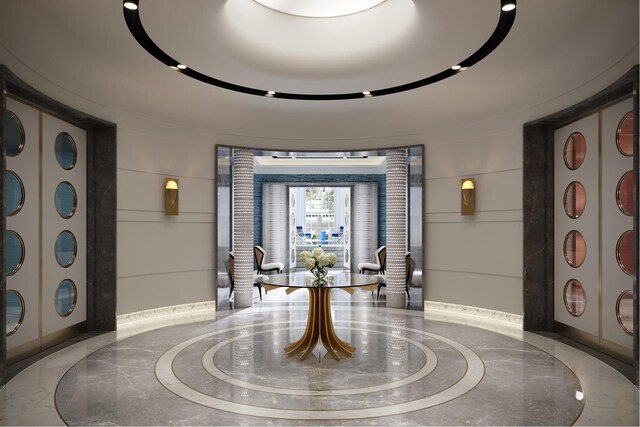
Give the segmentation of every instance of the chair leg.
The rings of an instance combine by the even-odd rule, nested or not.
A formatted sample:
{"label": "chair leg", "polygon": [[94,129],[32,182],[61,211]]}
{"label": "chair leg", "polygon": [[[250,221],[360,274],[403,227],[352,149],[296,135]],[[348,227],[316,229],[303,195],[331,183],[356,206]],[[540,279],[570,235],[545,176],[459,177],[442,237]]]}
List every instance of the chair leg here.
{"label": "chair leg", "polygon": [[376,302],[377,300],[378,302],[380,295],[380,291],[382,286],[378,285],[377,294]]}
{"label": "chair leg", "polygon": [[258,286],[260,301],[262,301],[262,286],[258,285],[257,288]]}
{"label": "chair leg", "polygon": [[406,291],[408,299],[409,301],[410,299],[410,294],[408,286],[406,287]]}

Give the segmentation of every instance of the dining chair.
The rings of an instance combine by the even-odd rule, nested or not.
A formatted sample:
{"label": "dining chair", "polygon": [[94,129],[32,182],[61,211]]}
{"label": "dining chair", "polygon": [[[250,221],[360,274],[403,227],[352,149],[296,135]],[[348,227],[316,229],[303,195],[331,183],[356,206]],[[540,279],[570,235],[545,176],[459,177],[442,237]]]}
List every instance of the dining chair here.
{"label": "dining chair", "polygon": [[[234,277],[235,273],[234,262],[234,258],[231,253],[230,256],[225,263],[225,267],[227,272],[228,279],[230,284],[229,298],[234,290],[234,284],[235,282]],[[260,300],[262,300],[262,285],[254,280],[253,286],[258,288]],[[265,291],[266,294],[266,288]]]}
{"label": "dining chair", "polygon": [[[405,288],[407,296],[410,301],[410,294],[409,289],[412,279],[416,265],[414,260],[411,257],[409,253],[406,256],[406,267]],[[386,281],[378,284],[377,292],[377,296],[376,300],[379,300],[380,295],[380,291],[382,287],[386,287]]]}
{"label": "dining chair", "polygon": [[358,269],[362,275],[366,271],[370,271],[376,273],[384,274],[386,263],[386,246],[381,246],[375,251],[376,258],[378,262],[377,264],[373,263],[363,262],[358,264]]}
{"label": "dining chair", "polygon": [[278,273],[282,272],[284,268],[284,264],[280,262],[264,263],[266,256],[266,251],[260,246],[254,246],[254,254],[257,265],[257,273],[259,274],[270,271],[275,271]]}

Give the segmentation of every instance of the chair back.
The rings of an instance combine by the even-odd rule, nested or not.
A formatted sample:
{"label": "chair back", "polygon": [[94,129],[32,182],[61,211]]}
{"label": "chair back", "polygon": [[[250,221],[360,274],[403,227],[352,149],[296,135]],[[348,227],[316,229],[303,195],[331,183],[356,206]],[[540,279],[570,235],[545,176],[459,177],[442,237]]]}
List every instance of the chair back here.
{"label": "chair back", "polygon": [[406,261],[406,286],[410,286],[416,265],[415,261],[408,255],[407,254]]}
{"label": "chair back", "polygon": [[264,260],[265,255],[265,251],[262,247],[258,246],[254,246],[254,254],[257,265],[259,271],[261,267]]}
{"label": "chair back", "polygon": [[227,273],[230,285],[233,286],[234,284],[234,259],[232,255],[225,263],[225,266]]}
{"label": "chair back", "polygon": [[386,246],[381,246],[376,252],[376,256],[381,269],[385,270],[386,260]]}

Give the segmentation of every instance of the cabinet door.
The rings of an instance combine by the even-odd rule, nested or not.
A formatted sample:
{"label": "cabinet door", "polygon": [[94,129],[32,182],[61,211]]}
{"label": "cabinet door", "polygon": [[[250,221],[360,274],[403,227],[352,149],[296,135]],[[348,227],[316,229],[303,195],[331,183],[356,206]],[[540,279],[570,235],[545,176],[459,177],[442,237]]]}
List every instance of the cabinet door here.
{"label": "cabinet door", "polygon": [[40,241],[39,219],[40,211],[39,138],[39,111],[13,99],[7,97],[7,107],[8,115],[5,119],[6,135],[5,211],[6,223],[5,243],[6,253],[5,265],[7,297],[7,329],[7,357],[9,364],[20,355],[27,355],[40,350]]}
{"label": "cabinet door", "polygon": [[599,155],[598,114],[597,113],[554,131],[554,138],[554,307],[555,320],[597,338],[599,334]]}
{"label": "cabinet door", "polygon": [[602,264],[602,347],[615,355],[632,361],[633,331],[632,295],[633,289],[633,211],[635,207],[633,201],[633,107],[632,99],[628,99],[602,111],[601,161],[602,167],[601,180]]}
{"label": "cabinet door", "polygon": [[42,118],[42,303],[42,337],[54,337],[55,333],[86,320],[86,131],[56,118],[43,113]]}

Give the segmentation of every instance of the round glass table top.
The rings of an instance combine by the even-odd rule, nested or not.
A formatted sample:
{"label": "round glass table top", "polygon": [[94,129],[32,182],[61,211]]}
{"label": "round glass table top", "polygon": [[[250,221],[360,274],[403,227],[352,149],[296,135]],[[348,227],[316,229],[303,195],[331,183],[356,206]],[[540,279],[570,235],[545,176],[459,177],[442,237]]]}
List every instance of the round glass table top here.
{"label": "round glass table top", "polygon": [[330,272],[324,279],[317,279],[308,271],[294,272],[296,273],[284,274],[264,275],[256,277],[256,282],[266,285],[283,287],[304,288],[314,288],[318,287],[329,288],[342,288],[366,286],[373,285],[384,282],[384,277],[377,275],[369,275],[344,272]]}

